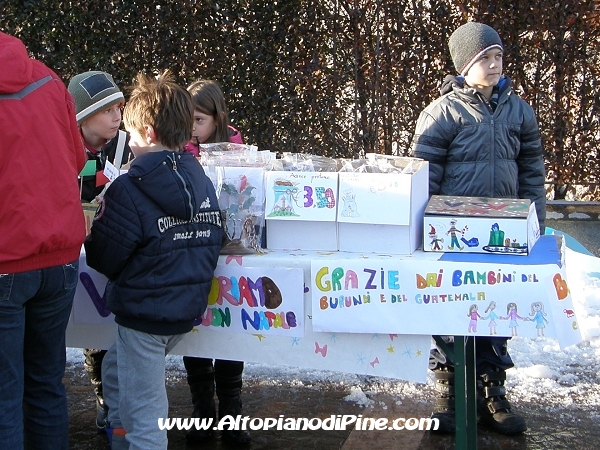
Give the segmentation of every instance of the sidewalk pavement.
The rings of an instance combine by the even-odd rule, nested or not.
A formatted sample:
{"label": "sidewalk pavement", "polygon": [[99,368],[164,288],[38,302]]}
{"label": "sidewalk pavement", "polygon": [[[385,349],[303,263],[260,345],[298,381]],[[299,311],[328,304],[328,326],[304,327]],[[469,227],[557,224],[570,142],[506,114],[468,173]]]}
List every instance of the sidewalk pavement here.
{"label": "sidewalk pavement", "polygon": [[[352,414],[375,418],[385,417],[391,419],[430,416],[433,399],[432,388],[423,385],[423,395],[416,399],[381,393],[368,394],[373,402],[368,407],[344,399],[351,393],[345,387],[324,382],[310,385],[292,382],[276,384],[251,379],[245,381],[243,394],[244,414],[254,418],[303,417],[324,419],[334,415]],[[503,436],[480,427],[478,431],[478,448],[482,450],[554,450],[561,449],[596,450],[600,444],[600,424],[582,409],[546,406],[533,402],[514,405],[526,418],[530,430],[520,436],[514,437]],[[253,440],[248,448],[254,450],[304,450],[308,449],[329,450],[427,450],[454,449],[454,435],[421,431],[358,431],[349,428],[348,430],[336,431],[317,430],[313,431],[260,430],[251,432]],[[95,405],[93,392],[83,367],[68,367],[64,381],[67,388],[70,419],[70,450],[108,450],[106,434],[98,434],[95,428]],[[170,404],[169,417],[189,417],[192,409],[187,383],[182,376],[167,376],[167,390]],[[170,430],[169,435],[169,450],[213,449],[218,450],[229,448],[222,444],[218,435],[203,445],[187,445],[184,431]]]}

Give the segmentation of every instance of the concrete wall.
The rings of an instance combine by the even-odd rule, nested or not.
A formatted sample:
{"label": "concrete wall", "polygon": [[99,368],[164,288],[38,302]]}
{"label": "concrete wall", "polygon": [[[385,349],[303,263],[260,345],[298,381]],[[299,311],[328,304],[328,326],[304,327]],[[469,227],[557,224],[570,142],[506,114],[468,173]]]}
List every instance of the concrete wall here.
{"label": "concrete wall", "polygon": [[546,226],[563,232],[570,235],[578,241],[588,250],[597,257],[600,257],[600,202],[584,202],[555,200],[547,202],[547,209]]}

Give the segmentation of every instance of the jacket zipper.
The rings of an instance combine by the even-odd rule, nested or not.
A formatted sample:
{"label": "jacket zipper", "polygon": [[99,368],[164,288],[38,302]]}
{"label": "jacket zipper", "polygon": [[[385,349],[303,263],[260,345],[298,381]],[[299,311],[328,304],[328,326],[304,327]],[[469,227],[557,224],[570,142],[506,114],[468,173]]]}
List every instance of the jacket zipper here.
{"label": "jacket zipper", "polygon": [[491,130],[492,146],[490,166],[491,168],[490,186],[489,190],[490,194],[490,197],[494,198],[495,196],[494,186],[495,172],[495,146],[496,148],[495,141],[495,123],[493,114],[492,112],[492,117],[490,123]]}
{"label": "jacket zipper", "polygon": [[188,199],[188,203],[190,211],[190,216],[189,220],[191,221],[193,218],[193,214],[192,197],[191,193],[188,188],[188,186],[185,180],[182,175],[178,171],[176,157],[174,154],[168,154],[167,157],[171,160],[172,164],[173,170],[177,177],[179,178],[183,185],[183,189]]}

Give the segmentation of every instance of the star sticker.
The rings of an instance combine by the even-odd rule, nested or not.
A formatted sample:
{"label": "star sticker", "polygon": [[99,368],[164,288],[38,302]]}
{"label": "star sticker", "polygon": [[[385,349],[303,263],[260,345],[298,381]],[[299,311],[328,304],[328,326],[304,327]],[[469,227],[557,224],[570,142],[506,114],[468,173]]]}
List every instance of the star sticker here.
{"label": "star sticker", "polygon": [[300,339],[296,337],[292,337],[292,346],[297,345],[299,345],[299,341]]}
{"label": "star sticker", "polygon": [[387,348],[387,351],[390,353],[394,353],[395,349],[395,347],[391,346]]}
{"label": "star sticker", "polygon": [[358,363],[363,364],[365,364],[366,358],[366,357],[361,354],[359,354],[357,355]]}
{"label": "star sticker", "polygon": [[331,333],[330,335],[330,339],[334,342],[336,342],[337,337],[336,333]]}
{"label": "star sticker", "polygon": [[398,337],[398,334],[389,334],[389,336],[392,342],[394,339],[394,338]]}
{"label": "star sticker", "polygon": [[403,353],[404,356],[405,354],[408,358],[412,359],[412,350],[408,348],[408,347],[405,343],[405,347],[406,349]]}
{"label": "star sticker", "polygon": [[200,331],[196,328],[194,328],[190,331],[193,333],[197,333]]}
{"label": "star sticker", "polygon": [[262,341],[263,338],[265,338],[265,336],[261,334],[254,334],[252,335],[256,337],[260,340],[258,341]]}
{"label": "star sticker", "polygon": [[423,351],[419,350],[416,352],[416,356],[418,357],[422,356],[422,352]]}
{"label": "star sticker", "polygon": [[373,334],[372,337],[374,339],[380,340],[381,338],[382,337],[378,334]]}

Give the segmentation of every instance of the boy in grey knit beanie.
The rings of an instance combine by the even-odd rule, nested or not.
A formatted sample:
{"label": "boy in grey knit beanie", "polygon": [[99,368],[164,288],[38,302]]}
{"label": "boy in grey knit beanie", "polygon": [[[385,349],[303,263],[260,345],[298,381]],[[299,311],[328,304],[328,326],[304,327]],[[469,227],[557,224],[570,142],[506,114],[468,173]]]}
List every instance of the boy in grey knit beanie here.
{"label": "boy in grey knit beanie", "polygon": [[[458,76],[448,74],[442,87],[442,96],[435,100],[422,111],[417,122],[411,146],[411,155],[429,161],[429,194],[434,195],[528,199],[535,204],[540,228],[540,234],[544,234],[545,208],[545,173],[543,151],[538,124],[533,109],[512,89],[510,79],[503,75],[503,45],[499,35],[494,29],[482,23],[470,22],[459,27],[452,34],[447,45]],[[475,336],[476,379],[477,391],[477,420],[498,432],[509,435],[521,433],[527,429],[524,418],[515,412],[506,397],[506,370],[514,366],[507,345],[508,337],[484,336],[485,332]],[[438,394],[432,418],[438,420],[438,431],[453,432],[455,428],[454,361],[445,350],[454,346],[453,336],[436,336],[437,347],[430,354],[429,366],[435,376],[435,388]],[[515,299],[524,302],[528,299]]]}
{"label": "boy in grey knit beanie", "polygon": [[85,150],[89,160],[96,160],[96,175],[82,176],[82,184],[81,199],[85,202],[93,201],[102,191],[108,180],[103,174],[107,161],[119,169],[132,158],[132,153],[128,144],[129,136],[125,132],[120,130],[122,118],[122,111],[125,101],[124,95],[117,86],[110,74],[100,71],[89,71],[73,76],[68,85],[68,89],[75,101],[76,116]]}
{"label": "boy in grey knit beanie", "polygon": [[491,26],[476,22],[470,22],[461,26],[452,33],[448,44],[452,60],[457,71],[460,75],[465,76],[473,64],[483,55],[490,50],[495,49],[503,50],[502,42],[497,32]]}
{"label": "boy in grey knit beanie", "polygon": [[115,104],[124,104],[124,96],[115,83],[111,75],[105,72],[97,71],[88,71],[74,76],[69,83],[68,90],[74,98],[76,107],[76,119],[80,125],[86,120],[98,112],[106,109]]}
{"label": "boy in grey knit beanie", "polygon": [[[81,176],[81,201],[86,202],[93,201],[103,190],[108,180],[102,175],[108,161],[119,168],[132,158],[132,152],[128,143],[129,137],[125,132],[119,130],[122,119],[121,109],[124,105],[125,100],[123,94],[117,86],[110,74],[100,71],[88,71],[74,76],[69,82],[68,89],[75,101],[76,116],[88,161],[95,161],[95,175]],[[99,430],[103,430],[106,424],[107,408],[104,401],[101,372],[101,366],[106,350],[94,349],[84,349],[85,360],[84,365],[94,389],[96,397],[96,425]]]}

